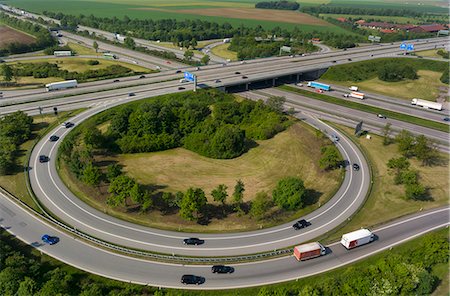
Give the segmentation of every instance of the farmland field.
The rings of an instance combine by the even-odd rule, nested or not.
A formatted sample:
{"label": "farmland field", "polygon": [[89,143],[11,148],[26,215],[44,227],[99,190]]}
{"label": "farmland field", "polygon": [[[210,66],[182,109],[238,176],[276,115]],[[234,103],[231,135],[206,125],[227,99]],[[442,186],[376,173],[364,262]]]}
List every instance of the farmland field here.
{"label": "farmland field", "polygon": [[[197,0],[188,4],[181,0],[166,1],[156,0],[133,0],[125,2],[118,0],[97,0],[89,1],[77,0],[73,1],[67,0],[44,0],[40,1],[28,0],[13,0],[6,2],[10,5],[22,8],[29,11],[40,13],[43,11],[61,12],[67,14],[77,15],[82,14],[87,15],[92,14],[102,17],[121,17],[126,15],[131,18],[146,19],[144,18],[157,19],[199,19],[212,22],[223,23],[227,22],[234,26],[244,25],[254,27],[260,25],[268,29],[276,27],[291,29],[297,26],[306,31],[332,31],[338,33],[348,33],[348,31],[319,19],[299,12],[287,11],[283,12],[271,10],[254,9],[254,5],[258,0],[226,1],[217,1]],[[284,17],[280,17],[280,13],[284,13]]]}
{"label": "farmland field", "polygon": [[[366,15],[360,15],[338,14],[321,14],[318,16],[326,18],[328,17],[336,19],[339,18],[351,18],[354,20],[361,19],[368,20],[373,19],[382,21],[389,22],[404,24],[408,23],[409,24],[421,24],[426,23],[426,20],[421,18],[408,17],[398,16],[388,16]],[[445,20],[446,16],[441,15],[437,15],[433,17],[426,17],[426,19],[432,19],[438,21]]]}
{"label": "farmland field", "polygon": [[30,44],[34,42],[35,38],[27,34],[22,32],[0,24],[0,48],[1,48],[13,42],[25,44]]}

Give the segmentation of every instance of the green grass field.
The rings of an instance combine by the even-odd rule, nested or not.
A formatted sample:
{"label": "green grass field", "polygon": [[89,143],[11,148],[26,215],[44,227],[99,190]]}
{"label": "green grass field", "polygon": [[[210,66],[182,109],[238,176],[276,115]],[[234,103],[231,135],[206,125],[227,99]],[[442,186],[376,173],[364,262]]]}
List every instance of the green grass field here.
{"label": "green grass field", "polygon": [[230,43],[225,43],[212,48],[211,52],[215,55],[226,59],[230,59],[232,61],[236,61],[237,59],[237,53],[232,51],[228,50],[228,48],[230,45]]}
{"label": "green grass field", "polygon": [[[241,179],[245,185],[244,200],[248,201],[253,199],[255,194],[260,191],[265,191],[270,194],[279,179],[288,176],[296,176],[302,179],[305,183],[306,188],[311,189],[317,198],[317,202],[298,211],[275,216],[261,221],[252,220],[248,215],[241,216],[234,213],[222,219],[213,218],[208,225],[201,225],[183,220],[176,214],[163,214],[155,210],[145,215],[127,211],[119,208],[113,209],[106,206],[105,201],[107,194],[107,185],[102,185],[96,188],[85,185],[76,179],[67,169],[65,163],[61,161],[60,176],[72,191],[84,201],[92,206],[122,219],[136,223],[164,229],[200,232],[222,232],[251,230],[271,226],[292,220],[316,209],[320,204],[324,204],[336,191],[341,181],[342,175],[340,171],[324,171],[319,169],[320,147],[322,140],[316,137],[314,129],[303,123],[296,123],[287,130],[268,140],[258,142],[257,146],[238,158],[227,160],[221,160],[204,157],[182,148],[178,148],[160,152],[117,155],[113,160],[124,166],[124,171],[140,183],[151,187],[157,185],[163,191],[175,192],[179,190],[185,191],[190,187],[199,187],[204,190],[208,199],[212,202],[210,191],[220,184],[226,184],[230,196],[237,179]],[[97,161],[112,161],[111,157],[100,157]]]}
{"label": "green grass field", "polygon": [[[202,15],[202,11],[196,12],[192,10],[209,9],[235,8],[252,9],[257,0],[244,0],[230,1],[226,0],[218,1],[199,0],[187,3],[181,0],[166,1],[156,0],[134,0],[125,2],[117,0],[94,0],[90,1],[76,0],[42,0],[38,1],[32,0],[12,0],[7,2],[10,5],[34,12],[39,13],[43,11],[48,11],[61,12],[67,14],[77,15],[82,14],[87,15],[92,14],[102,17],[121,17],[126,15],[131,18],[135,18],[142,19],[146,18],[157,19],[199,19],[214,22],[223,23],[227,22],[235,26],[239,26],[242,24],[253,27],[260,25],[266,28],[270,28],[279,27],[289,29],[299,26],[303,31],[332,31],[338,33],[350,33],[341,28],[331,24],[325,25],[315,25],[308,21],[302,22],[298,24],[279,21],[267,21],[263,19],[255,19],[237,18],[232,14],[225,16],[214,16]],[[189,12],[183,11],[184,10],[189,10]]]}

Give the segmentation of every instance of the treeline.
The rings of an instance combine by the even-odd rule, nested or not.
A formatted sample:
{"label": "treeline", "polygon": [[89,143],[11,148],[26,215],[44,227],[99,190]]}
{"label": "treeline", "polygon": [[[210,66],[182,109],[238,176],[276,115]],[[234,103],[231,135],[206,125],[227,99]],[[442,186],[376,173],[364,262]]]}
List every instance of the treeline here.
{"label": "treeline", "polygon": [[419,59],[399,58],[381,58],[379,59],[348,64],[335,66],[328,69],[326,73],[321,77],[324,79],[338,81],[361,81],[377,77],[381,73],[387,73],[385,69],[390,69],[399,75],[406,78],[410,74],[406,74],[402,71],[398,74],[396,68],[400,69],[405,69],[405,67],[410,70],[416,71],[421,70],[429,70],[443,73],[443,76],[448,74],[449,63],[444,61],[439,61]]}
{"label": "treeline", "polygon": [[4,13],[0,13],[0,22],[17,29],[28,33],[36,37],[36,42],[29,44],[25,44],[17,42],[10,43],[5,46],[5,48],[0,49],[0,56],[11,54],[16,54],[40,50],[53,45],[57,44],[56,40],[52,37],[49,31],[43,27],[32,23],[27,21],[24,21],[14,17],[11,17]]}
{"label": "treeline", "polygon": [[17,112],[7,115],[0,119],[0,175],[10,174],[15,168],[15,161],[19,151],[19,146],[30,139],[33,119],[21,111],[17,111]]}
{"label": "treeline", "polygon": [[285,1],[272,1],[268,2],[259,2],[255,4],[255,8],[264,9],[269,9],[288,10],[297,10],[301,7],[300,6],[297,2]]}
{"label": "treeline", "polygon": [[[235,37],[250,37],[277,36],[285,38],[285,40],[295,39],[306,44],[306,41],[312,38],[318,38],[331,42],[343,39],[349,40],[353,40],[353,44],[365,40],[355,34],[338,34],[331,32],[303,32],[298,26],[291,31],[277,27],[267,30],[261,26],[251,27],[247,27],[243,26],[235,27],[228,23],[221,24],[199,20],[177,20],[173,19],[157,20],[145,19],[147,20],[135,19],[131,19],[125,16],[121,19],[115,17],[111,18],[105,18],[97,17],[92,15],[88,16],[82,15],[76,16],[44,11],[45,15],[62,21],[62,25],[69,25],[75,28],[78,24],[107,31],[119,33],[123,35],[151,40],[159,40],[185,46],[186,42]],[[146,51],[146,48],[136,47],[136,50]],[[99,36],[93,36],[101,40],[105,40]],[[154,53],[149,51],[148,53],[155,54],[161,54],[161,52]],[[90,34],[87,32],[80,32],[84,35]]]}
{"label": "treeline", "polygon": [[292,54],[307,53],[316,51],[318,48],[308,41],[304,42],[303,40],[299,41],[272,41],[270,40],[256,41],[254,37],[237,37],[233,38],[229,47],[229,50],[237,52],[237,56],[240,60],[257,58],[268,57],[278,55],[280,51],[280,47],[285,46],[291,47],[291,53],[282,52],[282,54]]}
{"label": "treeline", "polygon": [[[44,62],[42,63],[19,63],[6,67],[10,67],[14,77],[31,77],[38,78],[57,77],[65,79],[65,80],[76,79],[80,81],[84,81],[95,78],[99,78],[103,79],[127,76],[131,75],[140,74],[130,69],[120,65],[110,65],[105,68],[93,70],[88,70],[82,73],[65,70],[59,68],[58,64]],[[85,63],[92,64],[92,60]]]}
{"label": "treeline", "polygon": [[366,8],[347,6],[338,6],[323,4],[324,5],[312,6],[302,6],[301,11],[306,13],[318,15],[319,14],[338,14],[361,15],[366,15],[389,16],[398,16],[421,17],[426,14],[420,12],[408,9],[401,9],[379,8]]}

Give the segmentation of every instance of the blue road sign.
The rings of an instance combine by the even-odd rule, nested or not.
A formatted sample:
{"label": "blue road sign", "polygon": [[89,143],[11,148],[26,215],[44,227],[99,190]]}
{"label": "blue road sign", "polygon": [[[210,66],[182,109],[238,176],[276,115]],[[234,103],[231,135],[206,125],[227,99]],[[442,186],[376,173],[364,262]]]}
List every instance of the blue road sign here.
{"label": "blue road sign", "polygon": [[404,43],[403,42],[400,46],[400,49],[405,50],[407,47],[408,46]]}
{"label": "blue road sign", "polygon": [[408,44],[406,49],[409,50],[414,50],[414,45],[412,44]]}
{"label": "blue road sign", "polygon": [[184,78],[189,81],[193,81],[195,80],[194,76],[195,75],[191,73],[186,71],[185,73],[184,71]]}

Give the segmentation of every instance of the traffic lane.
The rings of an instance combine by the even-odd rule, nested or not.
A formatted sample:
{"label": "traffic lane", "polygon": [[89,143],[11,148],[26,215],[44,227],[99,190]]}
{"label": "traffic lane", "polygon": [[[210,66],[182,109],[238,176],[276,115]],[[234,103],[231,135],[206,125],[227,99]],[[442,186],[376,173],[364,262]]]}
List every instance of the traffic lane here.
{"label": "traffic lane", "polygon": [[[331,253],[321,257],[305,261],[298,262],[291,256],[266,261],[234,265],[235,273],[228,275],[211,275],[210,266],[185,266],[151,262],[135,258],[126,257],[98,249],[63,233],[52,229],[38,221],[32,221],[29,215],[19,208],[15,208],[14,204],[7,204],[8,208],[16,214],[13,218],[6,214],[0,209],[1,217],[8,217],[0,222],[3,227],[7,226],[9,231],[13,233],[19,238],[30,244],[37,241],[42,233],[50,233],[59,237],[61,242],[52,246],[41,246],[41,251],[64,262],[92,273],[116,279],[158,286],[177,287],[183,287],[179,281],[183,274],[192,274],[204,276],[206,280],[205,284],[195,288],[207,289],[232,288],[266,284],[296,279],[335,268],[361,258],[378,251],[382,248],[388,248],[400,240],[398,234],[402,234],[405,239],[422,231],[415,227],[404,229],[405,223],[396,225],[394,229],[374,231],[381,239],[349,251],[339,244],[330,245]],[[424,231],[448,221],[448,207],[446,213],[432,213],[432,219],[423,219],[417,222],[413,221],[408,223],[429,224]],[[26,227],[20,226],[26,223]],[[15,219],[16,223],[10,221]],[[31,236],[31,240],[26,239]]]}
{"label": "traffic lane", "polygon": [[290,100],[299,104],[320,109],[329,112],[344,115],[371,124],[379,124],[384,125],[387,123],[392,123],[392,128],[401,129],[405,129],[410,131],[415,134],[423,134],[435,139],[443,143],[448,143],[448,134],[440,131],[420,126],[389,118],[385,119],[378,118],[376,114],[357,110],[342,106],[336,105],[286,91],[275,89],[264,89],[263,93],[276,96],[283,96]]}
{"label": "traffic lane", "polygon": [[[46,195],[51,196],[71,196],[70,192],[62,192],[60,191],[64,191],[64,185],[63,187],[62,182],[58,181],[59,185],[58,185],[60,192],[57,191],[59,190],[52,192],[50,192]],[[183,237],[179,236],[176,237],[177,241],[178,242],[171,242],[172,245],[176,245],[180,243],[180,242]],[[78,229],[82,230],[83,225],[80,225],[82,226],[76,224],[77,221],[67,221],[69,222],[73,222],[70,224],[75,225],[77,225]],[[38,166],[36,172],[37,176],[43,176],[41,175],[45,174],[45,169],[43,172],[39,172],[39,174],[37,170],[41,167]],[[41,186],[46,189],[45,190],[49,191],[49,188],[52,188],[51,184],[47,184],[46,186]],[[130,229],[126,229],[125,234],[124,232],[125,237],[130,235]],[[251,235],[247,234],[242,237],[242,234],[240,239],[244,238],[246,239]],[[72,209],[65,211],[69,213],[77,210],[79,209]],[[286,230],[291,231],[292,231],[291,225],[288,225]],[[354,181],[358,184],[364,183],[360,180],[359,180]],[[54,170],[53,174],[55,179],[57,178],[57,174]],[[52,180],[52,176],[48,178],[44,178],[44,182],[46,180]],[[72,197],[73,200],[77,201],[77,197]],[[135,236],[140,237],[142,233],[139,233]],[[37,155],[35,155],[33,159],[37,159]],[[52,158],[57,156],[50,155],[51,159]],[[326,205],[321,209],[327,209]],[[99,214],[99,213],[95,213],[94,216],[100,215]],[[329,225],[330,228],[334,227],[334,225]],[[92,221],[91,223],[87,223],[87,225],[92,225]],[[342,207],[341,209],[337,211],[341,213]],[[53,205],[48,205],[46,206],[50,207]],[[135,226],[132,223],[131,227]],[[66,207],[69,204],[65,204]],[[197,250],[193,252],[197,252],[199,250]],[[104,228],[102,229],[108,229],[106,228],[108,227]],[[211,245],[211,241],[210,243],[208,245]],[[107,217],[105,218],[109,218],[111,217]],[[251,241],[253,242],[253,238]],[[349,172],[352,173],[352,171]],[[66,214],[68,213],[63,213]],[[285,235],[284,233],[283,236]]]}

